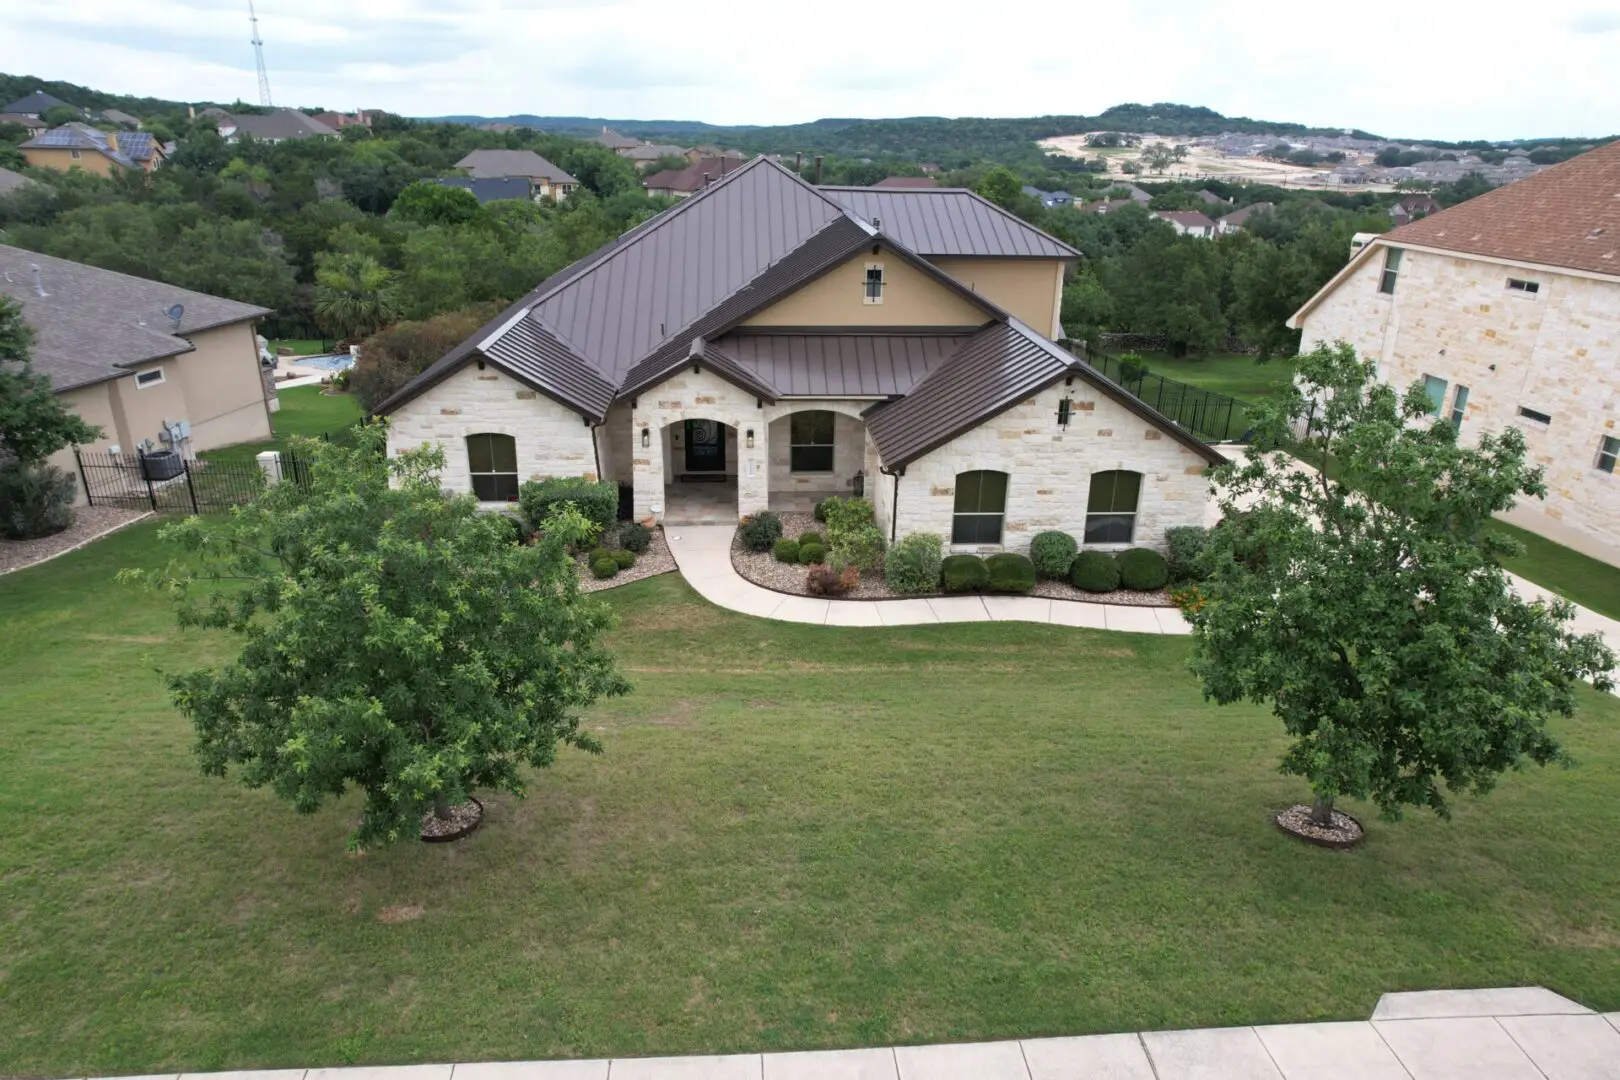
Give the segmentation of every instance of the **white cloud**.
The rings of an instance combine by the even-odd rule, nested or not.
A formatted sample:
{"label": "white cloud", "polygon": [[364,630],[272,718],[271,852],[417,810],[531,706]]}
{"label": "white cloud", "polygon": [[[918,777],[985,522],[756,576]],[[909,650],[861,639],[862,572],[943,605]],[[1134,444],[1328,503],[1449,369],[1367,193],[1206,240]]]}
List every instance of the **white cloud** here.
{"label": "white cloud", "polygon": [[[1308,0],[1286,7],[1259,0],[1162,0],[1150,10],[1130,4],[1017,7],[964,0],[897,0],[857,8],[732,0],[342,0],[265,0],[257,6],[277,103],[382,107],[410,115],[529,113],[704,120],[719,123],[790,123],[826,116],[1017,115],[1095,112],[1124,101],[1175,101],[1263,119],[1363,128],[1386,134],[1456,139],[1609,134],[1620,130],[1620,101],[1612,92],[1614,12],[1593,9],[1590,0],[1544,0],[1530,20],[1498,1],[1432,0],[1417,19]],[[189,99],[252,99],[256,91],[245,7],[190,0],[62,0],[45,8],[0,10],[0,70],[61,78],[107,90]]]}

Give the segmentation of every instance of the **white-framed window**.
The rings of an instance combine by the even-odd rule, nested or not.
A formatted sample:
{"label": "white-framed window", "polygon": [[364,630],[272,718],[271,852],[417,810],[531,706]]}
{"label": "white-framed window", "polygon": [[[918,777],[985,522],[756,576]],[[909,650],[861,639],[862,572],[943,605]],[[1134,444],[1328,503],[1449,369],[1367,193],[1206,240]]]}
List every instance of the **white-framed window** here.
{"label": "white-framed window", "polygon": [[1521,293],[1529,295],[1533,295],[1539,293],[1539,282],[1531,280],[1512,278],[1508,278],[1506,285],[1508,291]]}
{"label": "white-framed window", "polygon": [[1134,524],[1140,498],[1142,473],[1126,470],[1114,470],[1091,474],[1084,542],[1090,544],[1130,543],[1134,535]]}
{"label": "white-framed window", "polygon": [[1540,411],[1521,406],[1516,410],[1519,417],[1529,420],[1541,425],[1550,425],[1552,417],[1550,415]]}
{"label": "white-framed window", "polygon": [[1451,421],[1459,430],[1464,419],[1469,395],[1469,387],[1459,384],[1454,389],[1451,416]]}
{"label": "white-framed window", "polygon": [[816,411],[794,412],[790,417],[790,471],[795,473],[804,472],[831,472],[834,468],[834,450],[835,414],[830,411]]}
{"label": "white-framed window", "polygon": [[1448,383],[1445,379],[1425,374],[1424,379],[1424,389],[1431,402],[1430,415],[1439,415],[1444,404]]}
{"label": "white-framed window", "polygon": [[1600,439],[1600,446],[1595,466],[1600,470],[1611,474],[1616,471],[1616,462],[1620,455],[1620,439],[1604,436]]}
{"label": "white-framed window", "polygon": [[512,502],[518,498],[517,456],[514,436],[495,433],[479,433],[466,436],[466,443],[472,488],[481,502]]}
{"label": "white-framed window", "polygon": [[1403,249],[1392,247],[1386,249],[1384,265],[1379,285],[1379,291],[1384,294],[1391,294],[1395,292],[1398,276],[1403,254]]}
{"label": "white-framed window", "polygon": [[165,382],[164,370],[160,367],[137,372],[135,376],[135,385],[137,389],[144,389],[159,385]]}
{"label": "white-framed window", "polygon": [[1004,472],[984,470],[957,473],[954,492],[952,544],[1001,544],[1009,476]]}
{"label": "white-framed window", "polygon": [[884,283],[884,267],[882,263],[868,263],[865,267],[864,289],[863,304],[879,304],[883,303]]}

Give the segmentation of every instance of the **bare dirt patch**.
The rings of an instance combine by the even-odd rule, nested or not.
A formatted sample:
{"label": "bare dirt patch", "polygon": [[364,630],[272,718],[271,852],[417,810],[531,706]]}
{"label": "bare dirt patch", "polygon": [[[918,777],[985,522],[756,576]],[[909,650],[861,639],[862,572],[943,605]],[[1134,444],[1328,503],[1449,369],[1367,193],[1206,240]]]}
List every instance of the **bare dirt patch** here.
{"label": "bare dirt patch", "polygon": [[380,910],[376,917],[378,922],[386,924],[394,924],[413,921],[421,917],[425,910],[422,905],[391,905]]}

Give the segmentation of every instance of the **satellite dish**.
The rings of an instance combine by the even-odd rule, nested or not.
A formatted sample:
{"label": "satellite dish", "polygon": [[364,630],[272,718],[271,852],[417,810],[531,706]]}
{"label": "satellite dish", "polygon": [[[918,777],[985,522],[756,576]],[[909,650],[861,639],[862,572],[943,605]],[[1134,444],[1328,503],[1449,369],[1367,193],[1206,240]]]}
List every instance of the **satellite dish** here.
{"label": "satellite dish", "polygon": [[183,304],[177,303],[164,310],[166,314],[174,323],[177,330],[179,326],[184,312]]}

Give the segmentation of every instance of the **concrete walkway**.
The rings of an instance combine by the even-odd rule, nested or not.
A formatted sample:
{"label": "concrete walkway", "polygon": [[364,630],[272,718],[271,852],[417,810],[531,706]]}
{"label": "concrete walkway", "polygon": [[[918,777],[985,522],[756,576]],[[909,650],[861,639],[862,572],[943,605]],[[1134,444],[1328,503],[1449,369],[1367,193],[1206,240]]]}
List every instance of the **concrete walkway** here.
{"label": "concrete walkway", "polygon": [[424,1065],[170,1075],[139,1080],[1620,1080],[1620,1013],[1601,1015],[1549,991],[1533,988],[1384,994],[1369,1021],[1228,1028],[832,1051],[692,1057]]}

